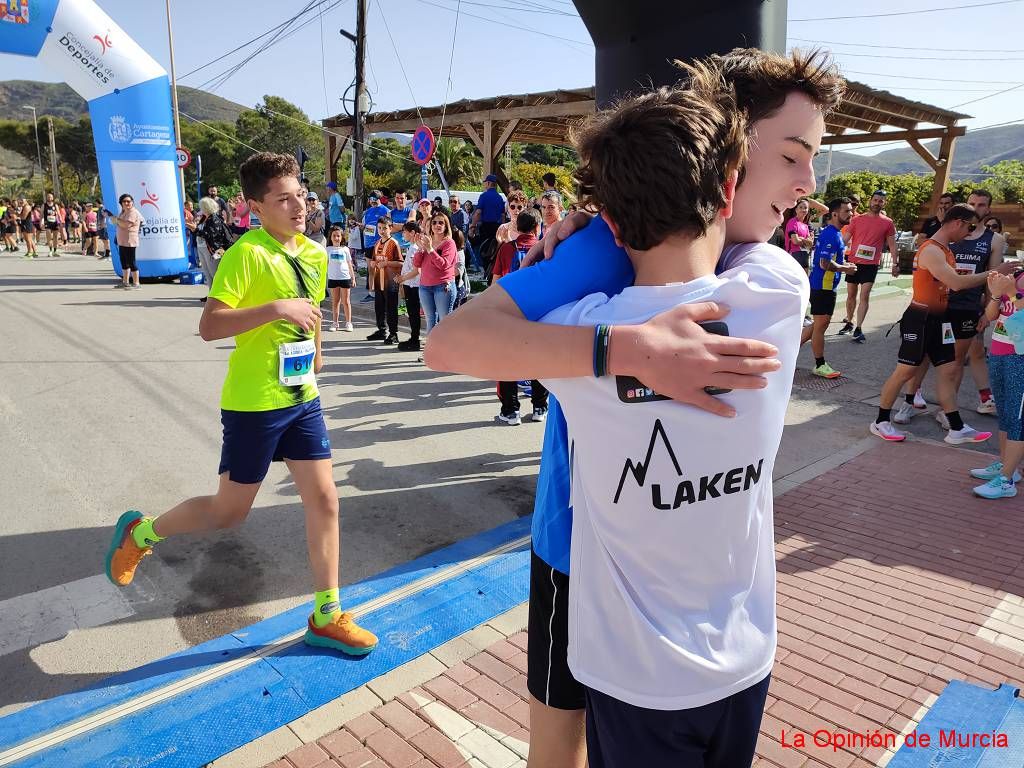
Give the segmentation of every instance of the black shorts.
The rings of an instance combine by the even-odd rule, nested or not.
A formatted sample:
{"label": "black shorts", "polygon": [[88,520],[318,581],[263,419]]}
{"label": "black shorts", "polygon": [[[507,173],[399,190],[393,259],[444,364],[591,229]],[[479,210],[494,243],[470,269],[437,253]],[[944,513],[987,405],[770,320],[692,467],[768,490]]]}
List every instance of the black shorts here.
{"label": "black shorts", "polygon": [[935,368],[955,360],[955,346],[952,331],[947,335],[945,329],[949,322],[947,316],[929,314],[922,308],[911,305],[904,313],[900,321],[900,330],[902,340],[898,355],[898,363],[914,366],[919,366],[927,355]]}
{"label": "black shorts", "polygon": [[801,267],[806,271],[809,267],[809,253],[805,250],[798,250],[790,253]]}
{"label": "black shorts", "polygon": [[759,682],[726,698],[703,706],[679,710],[654,710],[629,704],[592,689],[586,691],[586,735],[589,768],[618,768],[622,766],[641,766],[645,768],[739,768],[750,766],[753,759],[770,681],[770,675]]}
{"label": "black shorts", "polygon": [[957,309],[949,308],[946,313],[947,322],[951,322],[954,338],[958,340],[966,340],[974,338],[977,334],[977,325],[983,312],[979,309]]}
{"label": "black shorts", "polygon": [[857,270],[853,273],[845,276],[847,283],[853,285],[872,283],[876,281],[879,265],[857,264]]}
{"label": "black shorts", "polygon": [[98,231],[98,235],[99,239],[107,241],[109,239],[109,235],[106,229],[102,229]]}
{"label": "black shorts", "polygon": [[121,265],[122,271],[138,271],[136,260],[136,251],[137,247],[122,246],[118,246],[118,252]]}
{"label": "black shorts", "polygon": [[528,630],[528,662],[527,687],[533,697],[551,707],[564,710],[580,710],[585,708],[585,689],[572,675],[567,662],[568,630],[568,604],[569,576],[551,567],[531,550],[530,588]]}
{"label": "black shorts", "polygon": [[810,310],[812,316],[831,316],[834,312],[837,298],[834,290],[811,289],[810,294]]}
{"label": "black shorts", "polygon": [[57,231],[59,227],[59,224],[55,222],[45,222],[45,228],[50,231]]}
{"label": "black shorts", "polygon": [[351,288],[353,283],[352,279],[328,279],[328,288]]}

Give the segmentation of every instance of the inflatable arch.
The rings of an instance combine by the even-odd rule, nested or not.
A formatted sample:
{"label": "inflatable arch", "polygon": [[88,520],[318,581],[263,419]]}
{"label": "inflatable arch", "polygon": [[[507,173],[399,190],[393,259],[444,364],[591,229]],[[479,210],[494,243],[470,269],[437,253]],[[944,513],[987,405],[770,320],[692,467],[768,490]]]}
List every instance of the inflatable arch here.
{"label": "inflatable arch", "polygon": [[[169,78],[165,70],[91,0],[0,0],[0,52],[37,58],[88,101],[104,205],[116,213],[121,209],[116,199],[124,193],[131,194],[146,223],[141,232],[137,260],[143,278],[180,274],[188,270],[178,175]],[[120,260],[113,259],[115,271],[120,274]],[[116,241],[111,226],[111,245]]]}

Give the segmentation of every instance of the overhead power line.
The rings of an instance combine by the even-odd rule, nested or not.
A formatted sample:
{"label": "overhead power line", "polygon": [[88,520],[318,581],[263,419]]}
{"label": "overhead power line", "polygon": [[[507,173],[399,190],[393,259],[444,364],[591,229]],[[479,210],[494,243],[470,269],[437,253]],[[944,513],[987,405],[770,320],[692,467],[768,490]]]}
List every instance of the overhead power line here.
{"label": "overhead power line", "polygon": [[853,20],[914,15],[946,11],[964,10],[984,7],[1005,5],[1019,3],[1023,0],[996,0],[989,2],[966,5],[921,9],[909,11],[869,14],[865,14],[795,19],[788,19],[789,23],[843,20]]}
{"label": "overhead power line", "polygon": [[1020,83],[1012,87],[1001,91],[964,102],[953,106],[951,109],[957,108],[992,98],[1007,93],[1014,91],[1024,86],[1024,83]]}
{"label": "overhead power line", "polygon": [[[850,74],[915,80],[950,83],[978,83],[980,78],[964,79],[958,79],[942,77],[913,76],[884,73],[844,70],[844,74]],[[992,80],[984,77],[983,81],[985,84],[1008,85],[1014,85],[1019,81],[1012,81]]]}
{"label": "overhead power line", "polygon": [[[814,40],[799,38],[787,38],[793,42],[798,42],[829,46],[845,46],[859,48],[873,48],[889,50],[894,49],[916,51],[935,51],[937,46],[919,47],[908,46],[903,44],[884,45],[822,40]],[[941,46],[941,50],[948,53],[976,53],[980,50],[976,47],[969,49],[958,49]],[[984,53],[1024,53],[1024,49],[992,49],[985,46]]]}

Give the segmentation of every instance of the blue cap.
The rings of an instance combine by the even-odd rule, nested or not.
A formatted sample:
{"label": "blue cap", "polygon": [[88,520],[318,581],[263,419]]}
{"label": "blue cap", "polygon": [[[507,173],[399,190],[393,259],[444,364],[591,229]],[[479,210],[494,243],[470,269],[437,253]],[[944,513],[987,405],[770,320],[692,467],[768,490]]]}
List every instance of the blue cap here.
{"label": "blue cap", "polygon": [[884,190],[880,189],[876,189],[872,194],[872,196],[876,195],[881,196],[886,198],[887,194]]}
{"label": "blue cap", "polygon": [[337,189],[337,183],[333,181],[329,181],[328,183],[327,181],[326,187],[330,189],[335,190]]}
{"label": "blue cap", "polygon": [[484,181],[485,183],[489,182],[492,183],[496,183],[497,179],[496,175],[492,174],[488,174],[485,178]]}

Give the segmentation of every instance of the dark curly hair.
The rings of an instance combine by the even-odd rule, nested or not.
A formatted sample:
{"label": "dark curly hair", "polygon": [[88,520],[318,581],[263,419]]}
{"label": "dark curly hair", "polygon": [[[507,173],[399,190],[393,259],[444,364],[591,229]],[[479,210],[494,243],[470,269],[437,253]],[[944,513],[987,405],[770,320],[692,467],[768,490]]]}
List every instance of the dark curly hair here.
{"label": "dark curly hair", "polygon": [[299,177],[299,167],[297,161],[291,155],[266,152],[261,152],[253,155],[244,161],[239,168],[240,185],[243,196],[246,200],[253,200],[262,201],[268,189],[269,183],[272,179],[284,177]]}

